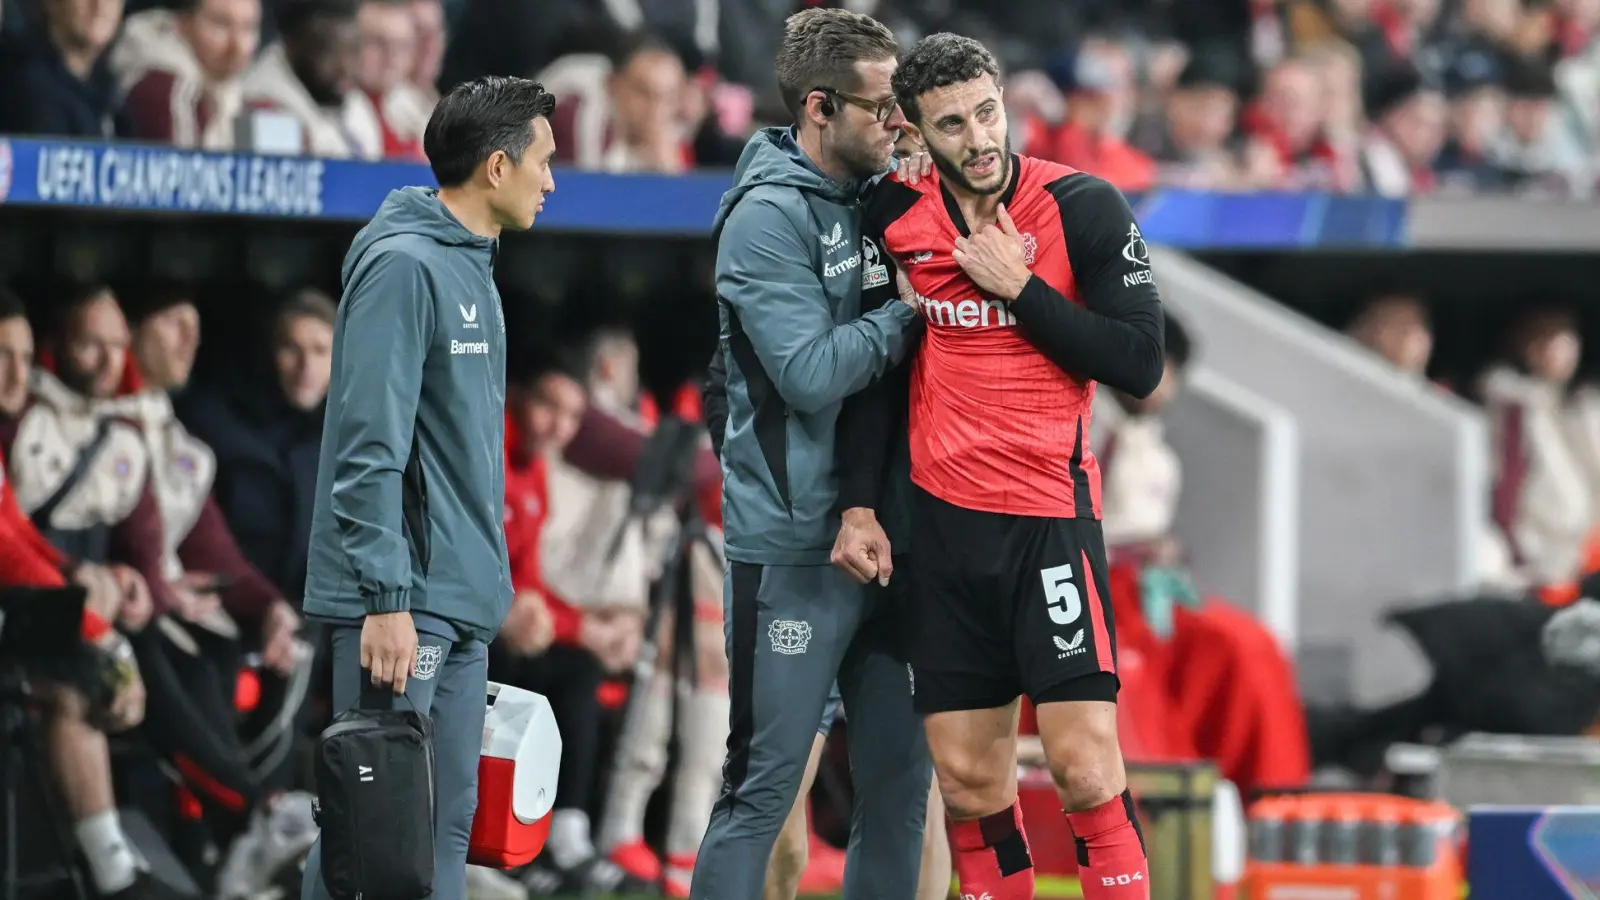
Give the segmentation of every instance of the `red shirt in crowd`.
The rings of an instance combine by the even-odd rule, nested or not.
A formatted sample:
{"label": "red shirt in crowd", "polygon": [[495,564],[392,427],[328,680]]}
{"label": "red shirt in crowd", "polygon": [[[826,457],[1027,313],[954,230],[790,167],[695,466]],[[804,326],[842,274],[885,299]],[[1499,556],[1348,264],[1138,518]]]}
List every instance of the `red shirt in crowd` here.
{"label": "red shirt in crowd", "polygon": [[[46,541],[23,512],[6,477],[4,456],[0,454],[0,587],[25,587],[58,588],[66,585],[62,569],[67,561],[64,556]],[[106,621],[91,611],[85,610],[82,633],[86,640],[98,640],[110,627]]]}
{"label": "red shirt in crowd", "polygon": [[384,95],[366,91],[365,93],[377,115],[381,131],[383,159],[396,159],[422,160],[426,158],[423,149],[420,137],[403,137],[392,127],[383,114],[384,106]]}
{"label": "red shirt in crowd", "polygon": [[582,623],[582,613],[552,593],[543,580],[539,548],[543,528],[548,515],[548,467],[544,457],[536,455],[524,463],[518,451],[515,426],[507,419],[507,438],[504,522],[513,589],[518,593],[534,591],[543,597],[552,616],[556,643],[576,644]]}
{"label": "red shirt in crowd", "polygon": [[1120,138],[1105,134],[1097,134],[1068,122],[1049,135],[1040,155],[1054,161],[1105,179],[1121,190],[1131,192],[1148,191],[1156,185],[1157,166],[1151,158]]}

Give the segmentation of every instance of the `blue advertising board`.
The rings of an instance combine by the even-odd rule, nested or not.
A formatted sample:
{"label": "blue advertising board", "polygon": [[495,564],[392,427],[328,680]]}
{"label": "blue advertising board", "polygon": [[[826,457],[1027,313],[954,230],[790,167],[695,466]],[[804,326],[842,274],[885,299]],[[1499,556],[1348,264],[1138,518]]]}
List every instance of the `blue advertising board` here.
{"label": "blue advertising board", "polygon": [[[242,216],[357,222],[369,218],[392,189],[434,183],[426,165],[190,151],[161,146],[0,137],[0,204],[146,213]],[[1404,244],[1407,208],[1403,202],[1373,197],[1335,197],[1318,194],[1215,194],[1192,191],[1159,190],[1134,199],[1146,240],[1186,249],[1251,249],[1270,250],[1396,248]],[[708,233],[721,195],[731,182],[728,171],[706,171],[674,176],[557,170],[556,188],[539,220],[542,229],[640,235],[703,236]]]}
{"label": "blue advertising board", "polygon": [[1600,807],[1516,807],[1482,806],[1468,810],[1468,881],[1471,900],[1600,900]]}

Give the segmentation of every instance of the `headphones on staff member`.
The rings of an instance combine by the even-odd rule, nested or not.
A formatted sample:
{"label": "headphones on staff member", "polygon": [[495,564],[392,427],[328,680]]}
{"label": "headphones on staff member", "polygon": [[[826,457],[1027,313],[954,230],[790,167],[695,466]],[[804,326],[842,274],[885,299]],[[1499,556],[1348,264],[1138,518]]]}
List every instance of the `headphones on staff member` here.
{"label": "headphones on staff member", "polygon": [[817,88],[814,92],[820,93],[824,96],[819,105],[819,112],[826,117],[832,117],[836,111],[836,107],[830,94],[825,89]]}

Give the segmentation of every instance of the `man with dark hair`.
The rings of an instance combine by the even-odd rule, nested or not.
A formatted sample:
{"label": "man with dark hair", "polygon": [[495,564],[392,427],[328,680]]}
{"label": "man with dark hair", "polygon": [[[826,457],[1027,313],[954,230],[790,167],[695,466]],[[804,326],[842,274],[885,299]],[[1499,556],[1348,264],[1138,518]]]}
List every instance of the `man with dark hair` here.
{"label": "man with dark hair", "polygon": [[[721,436],[731,728],[723,788],[698,856],[690,894],[698,900],[743,900],[761,895],[775,840],[790,811],[835,679],[851,716],[850,741],[857,796],[844,889],[846,898],[911,900],[916,890],[929,771],[925,748],[916,727],[903,658],[892,645],[896,626],[880,591],[865,593],[851,580],[888,582],[888,568],[842,571],[828,565],[837,531],[834,425],[843,399],[865,387],[905,352],[916,325],[915,310],[892,302],[861,316],[864,292],[893,285],[876,244],[863,241],[859,211],[864,191],[887,173],[903,123],[890,83],[898,49],[891,32],[872,18],[838,9],[810,9],[790,17],[776,62],[778,82],[797,125],[760,131],[747,145],[715,223],[720,318],[719,367],[724,373],[713,404],[728,411]],[[852,556],[888,559],[887,541],[874,521],[845,540]]]}
{"label": "man with dark hair", "polygon": [[[353,707],[363,678],[390,688],[435,722],[435,898],[463,900],[486,692],[487,648],[511,606],[513,593],[503,526],[506,365],[504,317],[492,270],[501,232],[528,229],[554,185],[548,164],[555,148],[547,119],[554,101],[539,85],[521,78],[488,77],[459,85],[439,102],[426,128],[424,145],[440,189],[406,188],[392,192],[373,219],[357,236],[345,260],[313,514],[304,605],[306,613],[331,623],[334,709]],[[307,897],[324,897],[319,850],[314,849],[305,870]]]}
{"label": "man with dark hair", "polygon": [[282,38],[264,50],[243,80],[242,91],[246,108],[274,110],[289,115],[300,125],[302,150],[313,156],[339,158],[361,156],[364,150],[353,137],[346,116],[345,100],[351,77],[351,62],[360,54],[356,0],[291,0],[276,7],[276,19]]}
{"label": "man with dark hair", "polygon": [[882,234],[889,254],[904,267],[901,300],[924,315],[929,326],[910,378],[908,401],[894,403],[891,378],[847,404],[850,429],[840,435],[842,505],[848,518],[884,501],[900,411],[909,407],[910,561],[915,608],[910,639],[916,708],[922,715],[949,820],[949,835],[963,894],[1009,900],[1033,897],[1033,878],[1014,780],[1018,697],[1025,692],[1037,709],[1042,741],[1077,845],[1084,896],[1090,900],[1148,898],[1147,864],[1117,741],[1115,645],[1100,517],[1099,467],[1087,444],[1096,382],[1138,397],[1150,395],[1162,376],[1162,311],[1150,272],[1148,251],[1123,195],[1103,180],[1056,164],[1011,154],[997,62],[981,43],[939,33],[918,42],[892,80],[908,122],[932,155],[938,176],[914,187],[890,182],[874,195],[866,215],[868,232]]}

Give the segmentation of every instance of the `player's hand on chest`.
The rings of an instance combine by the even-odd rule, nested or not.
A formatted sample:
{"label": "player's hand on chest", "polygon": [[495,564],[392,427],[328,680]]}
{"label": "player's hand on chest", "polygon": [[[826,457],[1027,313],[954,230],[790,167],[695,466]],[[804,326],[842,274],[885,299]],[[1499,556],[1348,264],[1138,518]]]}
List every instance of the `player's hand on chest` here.
{"label": "player's hand on chest", "polygon": [[1015,299],[1021,292],[1031,274],[1025,250],[1023,236],[1003,204],[998,208],[998,221],[971,232],[969,236],[956,238],[953,250],[954,260],[979,289],[1007,301]]}

